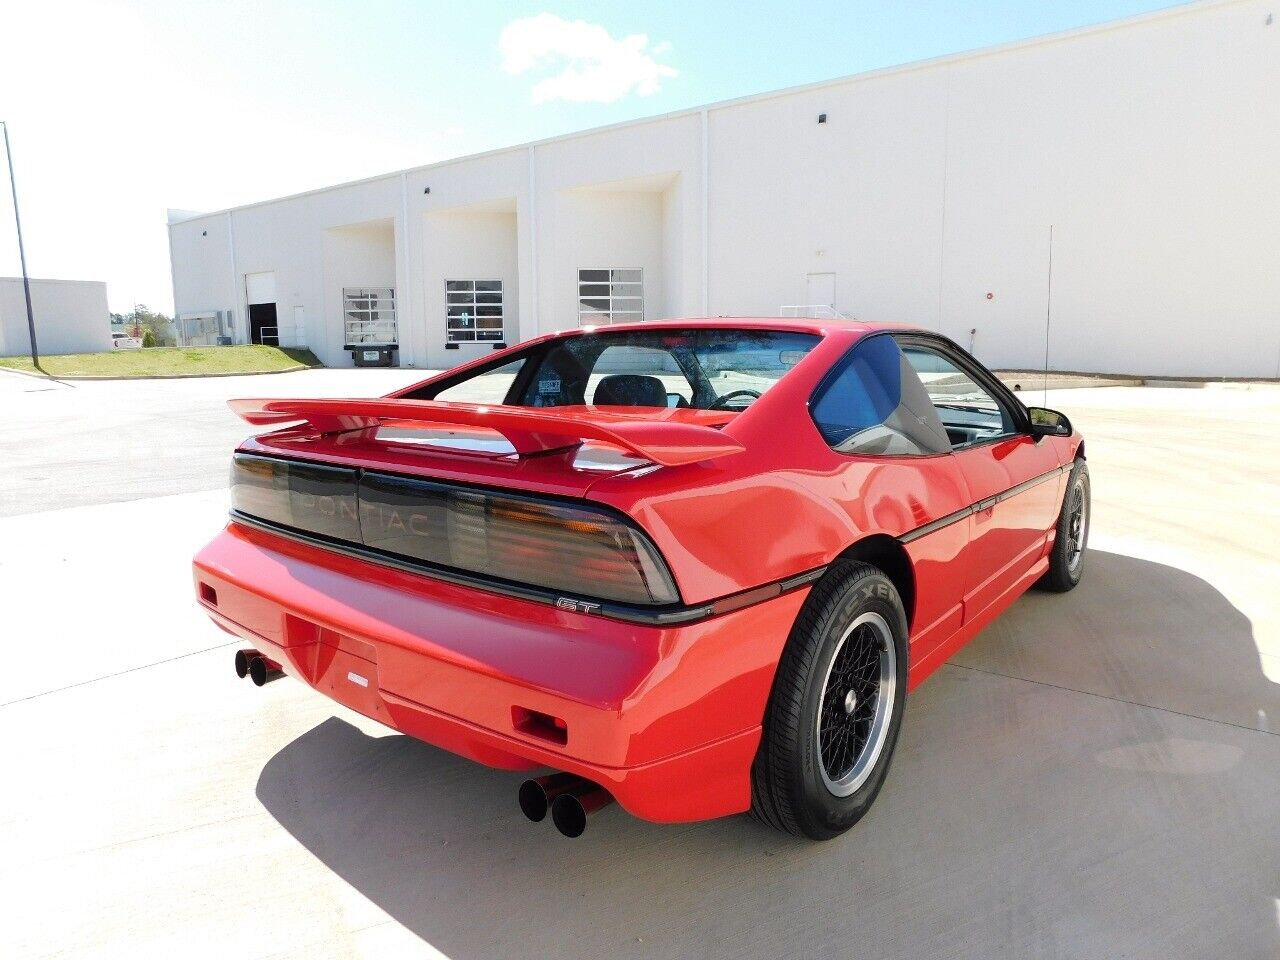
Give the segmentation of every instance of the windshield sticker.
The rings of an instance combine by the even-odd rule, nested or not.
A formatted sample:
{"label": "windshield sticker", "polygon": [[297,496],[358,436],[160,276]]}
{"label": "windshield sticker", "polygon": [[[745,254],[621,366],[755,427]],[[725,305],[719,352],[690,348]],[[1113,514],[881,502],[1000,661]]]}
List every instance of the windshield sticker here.
{"label": "windshield sticker", "polygon": [[553,395],[561,393],[561,380],[558,378],[554,379],[539,380],[538,389],[540,395]]}

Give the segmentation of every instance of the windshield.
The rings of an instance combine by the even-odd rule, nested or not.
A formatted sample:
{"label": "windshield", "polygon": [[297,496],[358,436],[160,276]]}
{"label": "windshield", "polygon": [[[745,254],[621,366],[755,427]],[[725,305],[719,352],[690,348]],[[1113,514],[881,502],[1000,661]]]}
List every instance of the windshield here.
{"label": "windshield", "polygon": [[817,344],[819,337],[807,334],[762,330],[721,329],[667,330],[618,332],[600,331],[555,341],[528,361],[533,366],[527,376],[517,377],[510,402],[520,406],[543,407],[589,404],[600,406],[687,407],[700,409],[741,410],[760,397]]}

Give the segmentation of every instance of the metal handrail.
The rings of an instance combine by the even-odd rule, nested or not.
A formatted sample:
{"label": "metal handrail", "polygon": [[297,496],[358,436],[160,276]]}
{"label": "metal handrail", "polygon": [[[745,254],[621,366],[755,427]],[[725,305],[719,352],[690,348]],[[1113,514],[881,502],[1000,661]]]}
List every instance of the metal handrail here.
{"label": "metal handrail", "polygon": [[846,312],[838,311],[832,306],[828,304],[795,304],[780,306],[780,316],[791,318],[842,319],[856,319]]}

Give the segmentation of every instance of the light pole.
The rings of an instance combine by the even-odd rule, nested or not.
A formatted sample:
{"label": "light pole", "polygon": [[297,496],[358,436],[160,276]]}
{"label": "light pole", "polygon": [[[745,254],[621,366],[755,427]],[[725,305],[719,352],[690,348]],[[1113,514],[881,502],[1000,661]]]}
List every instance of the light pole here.
{"label": "light pole", "polygon": [[4,129],[4,139],[10,179],[24,291],[30,342],[30,350],[33,366],[38,367],[38,351],[29,280],[27,272],[18,205],[18,201],[7,124],[4,120],[0,124]]}

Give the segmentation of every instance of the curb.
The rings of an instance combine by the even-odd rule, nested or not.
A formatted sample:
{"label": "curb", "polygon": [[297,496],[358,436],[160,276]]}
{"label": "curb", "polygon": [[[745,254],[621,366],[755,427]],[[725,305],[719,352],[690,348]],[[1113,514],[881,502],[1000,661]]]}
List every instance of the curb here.
{"label": "curb", "polygon": [[1240,391],[1265,390],[1280,390],[1280,382],[1265,379],[1249,380],[1212,380],[1194,381],[1186,379],[1150,378],[1145,380],[1143,385],[1148,387]]}
{"label": "curb", "polygon": [[191,379],[234,377],[245,376],[273,375],[322,368],[303,365],[297,365],[279,370],[176,374],[138,375],[111,376],[107,375],[50,375],[4,367],[0,367],[0,371],[43,381],[123,381]]}
{"label": "curb", "polygon": [[[1049,370],[1049,378],[1093,380],[1098,381],[1121,381],[1147,386],[1177,386],[1181,385],[1197,387],[1213,385],[1280,385],[1280,377],[1208,377],[1113,373],[1094,373],[1081,371]],[[1002,378],[1006,376],[1024,378],[1034,381],[1034,377],[1044,379],[1045,370],[1004,370],[992,369],[993,373]]]}

